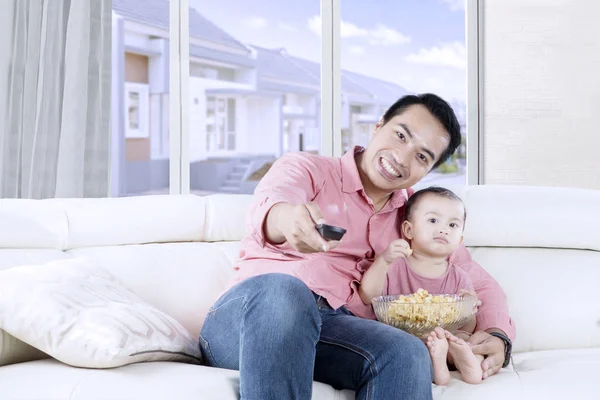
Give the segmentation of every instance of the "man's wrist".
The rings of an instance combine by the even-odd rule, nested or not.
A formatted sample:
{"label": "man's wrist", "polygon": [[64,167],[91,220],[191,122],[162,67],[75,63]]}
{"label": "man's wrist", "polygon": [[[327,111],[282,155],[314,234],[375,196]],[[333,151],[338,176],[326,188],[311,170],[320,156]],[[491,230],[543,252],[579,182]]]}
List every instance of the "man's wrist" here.
{"label": "man's wrist", "polygon": [[504,346],[504,362],[502,368],[507,367],[510,362],[510,360],[512,353],[512,341],[508,337],[502,330],[493,328],[485,331],[492,336],[499,338],[503,342]]}
{"label": "man's wrist", "polygon": [[283,244],[286,240],[285,235],[280,227],[281,223],[281,216],[288,203],[280,202],[273,205],[267,214],[264,226],[264,231],[265,237],[268,242],[272,244]]}

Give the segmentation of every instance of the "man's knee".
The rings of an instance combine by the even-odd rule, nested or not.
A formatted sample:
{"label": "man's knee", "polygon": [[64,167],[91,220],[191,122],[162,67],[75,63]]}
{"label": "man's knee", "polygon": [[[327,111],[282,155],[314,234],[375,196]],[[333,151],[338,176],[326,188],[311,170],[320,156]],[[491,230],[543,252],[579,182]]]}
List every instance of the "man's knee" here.
{"label": "man's knee", "polygon": [[261,312],[267,314],[263,316],[273,324],[277,324],[281,332],[292,331],[298,328],[299,324],[306,326],[318,328],[320,318],[315,299],[311,290],[299,279],[290,275],[273,273],[258,276],[254,278],[255,292],[254,301],[261,305],[255,305],[261,308]]}
{"label": "man's knee", "polygon": [[422,341],[416,337],[408,334],[404,332],[398,331],[396,335],[387,336],[387,342],[384,347],[386,348],[384,358],[392,367],[396,367],[404,369],[408,369],[421,370],[425,373],[429,373],[431,369],[431,361],[428,349]]}

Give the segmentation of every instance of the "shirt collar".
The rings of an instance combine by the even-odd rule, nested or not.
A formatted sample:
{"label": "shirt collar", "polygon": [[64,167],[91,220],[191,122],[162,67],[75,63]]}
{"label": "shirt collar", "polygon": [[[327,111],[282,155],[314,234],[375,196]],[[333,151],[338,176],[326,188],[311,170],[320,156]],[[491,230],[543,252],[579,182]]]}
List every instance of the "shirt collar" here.
{"label": "shirt collar", "polygon": [[[366,197],[363,185],[361,181],[355,157],[366,150],[360,146],[359,146],[355,146],[348,150],[341,158],[342,191],[346,193],[361,192]],[[410,195],[409,190],[405,189],[394,191],[390,200],[384,209],[387,209],[391,207],[395,209],[403,206]]]}

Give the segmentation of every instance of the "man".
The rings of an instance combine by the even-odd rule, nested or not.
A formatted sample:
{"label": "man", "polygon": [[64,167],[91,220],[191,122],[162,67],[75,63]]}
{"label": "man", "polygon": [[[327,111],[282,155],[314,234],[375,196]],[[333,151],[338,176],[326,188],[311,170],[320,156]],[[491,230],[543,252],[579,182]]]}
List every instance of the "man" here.
{"label": "man", "polygon": [[[339,159],[303,153],[291,153],[280,158],[259,184],[248,217],[249,232],[242,242],[236,276],[230,287],[210,309],[200,336],[200,345],[209,365],[241,371],[240,396],[242,400],[266,400],[311,399],[313,379],[336,387],[355,390],[357,400],[431,399],[431,364],[427,349],[419,339],[393,327],[360,316],[370,316],[357,293],[362,274],[392,240],[399,238],[404,206],[414,184],[453,154],[460,142],[460,129],[454,113],[447,103],[433,94],[405,96],[392,105],[376,128],[368,148],[354,148]],[[471,338],[474,352],[488,357],[483,362],[484,378],[493,375],[503,366],[515,330],[508,314],[505,295],[496,282],[479,266],[471,260],[467,250],[462,247],[450,257],[455,265],[465,269],[473,281],[476,292],[483,303],[478,314],[477,331]],[[346,228],[347,232],[341,242],[326,241],[314,227],[322,222]]]}

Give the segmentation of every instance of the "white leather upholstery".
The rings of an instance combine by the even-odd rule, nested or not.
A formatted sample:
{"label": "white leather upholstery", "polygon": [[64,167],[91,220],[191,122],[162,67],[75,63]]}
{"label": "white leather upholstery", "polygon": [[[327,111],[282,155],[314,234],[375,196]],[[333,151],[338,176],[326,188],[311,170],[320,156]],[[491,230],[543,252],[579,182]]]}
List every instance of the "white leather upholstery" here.
{"label": "white leather upholstery", "polygon": [[474,258],[496,278],[508,295],[509,307],[517,329],[517,339],[514,344],[515,351],[519,352],[558,349],[570,349],[580,347],[593,347],[600,348],[600,302],[598,291],[600,287],[600,252],[579,250],[528,248],[486,248],[470,248]]}
{"label": "white leather upholstery", "polygon": [[63,250],[67,244],[69,227],[65,212],[60,208],[46,201],[7,199],[0,199],[0,248],[29,248],[33,249],[40,248],[45,249],[49,248]]}
{"label": "white leather upholstery", "polygon": [[[517,328],[514,364],[480,385],[467,385],[456,379],[446,388],[434,387],[434,399],[598,399],[595,381],[600,365],[600,305],[596,293],[600,285],[600,235],[596,231],[600,224],[600,191],[550,188],[499,186],[453,187],[464,199],[468,212],[465,240],[475,259],[497,279],[506,291]],[[195,335],[200,331],[206,312],[232,276],[232,266],[238,256],[240,239],[245,231],[245,212],[252,197],[241,195],[217,195],[208,197],[184,196],[158,196],[115,199],[0,200],[0,269],[69,257],[84,257],[106,268],[143,299],[178,320]],[[71,368],[50,359],[0,367],[0,399],[132,399],[237,399],[238,372],[176,363],[153,363],[132,365],[110,370],[91,370]],[[327,385],[315,383],[313,399],[354,399],[353,392],[335,390]]]}

